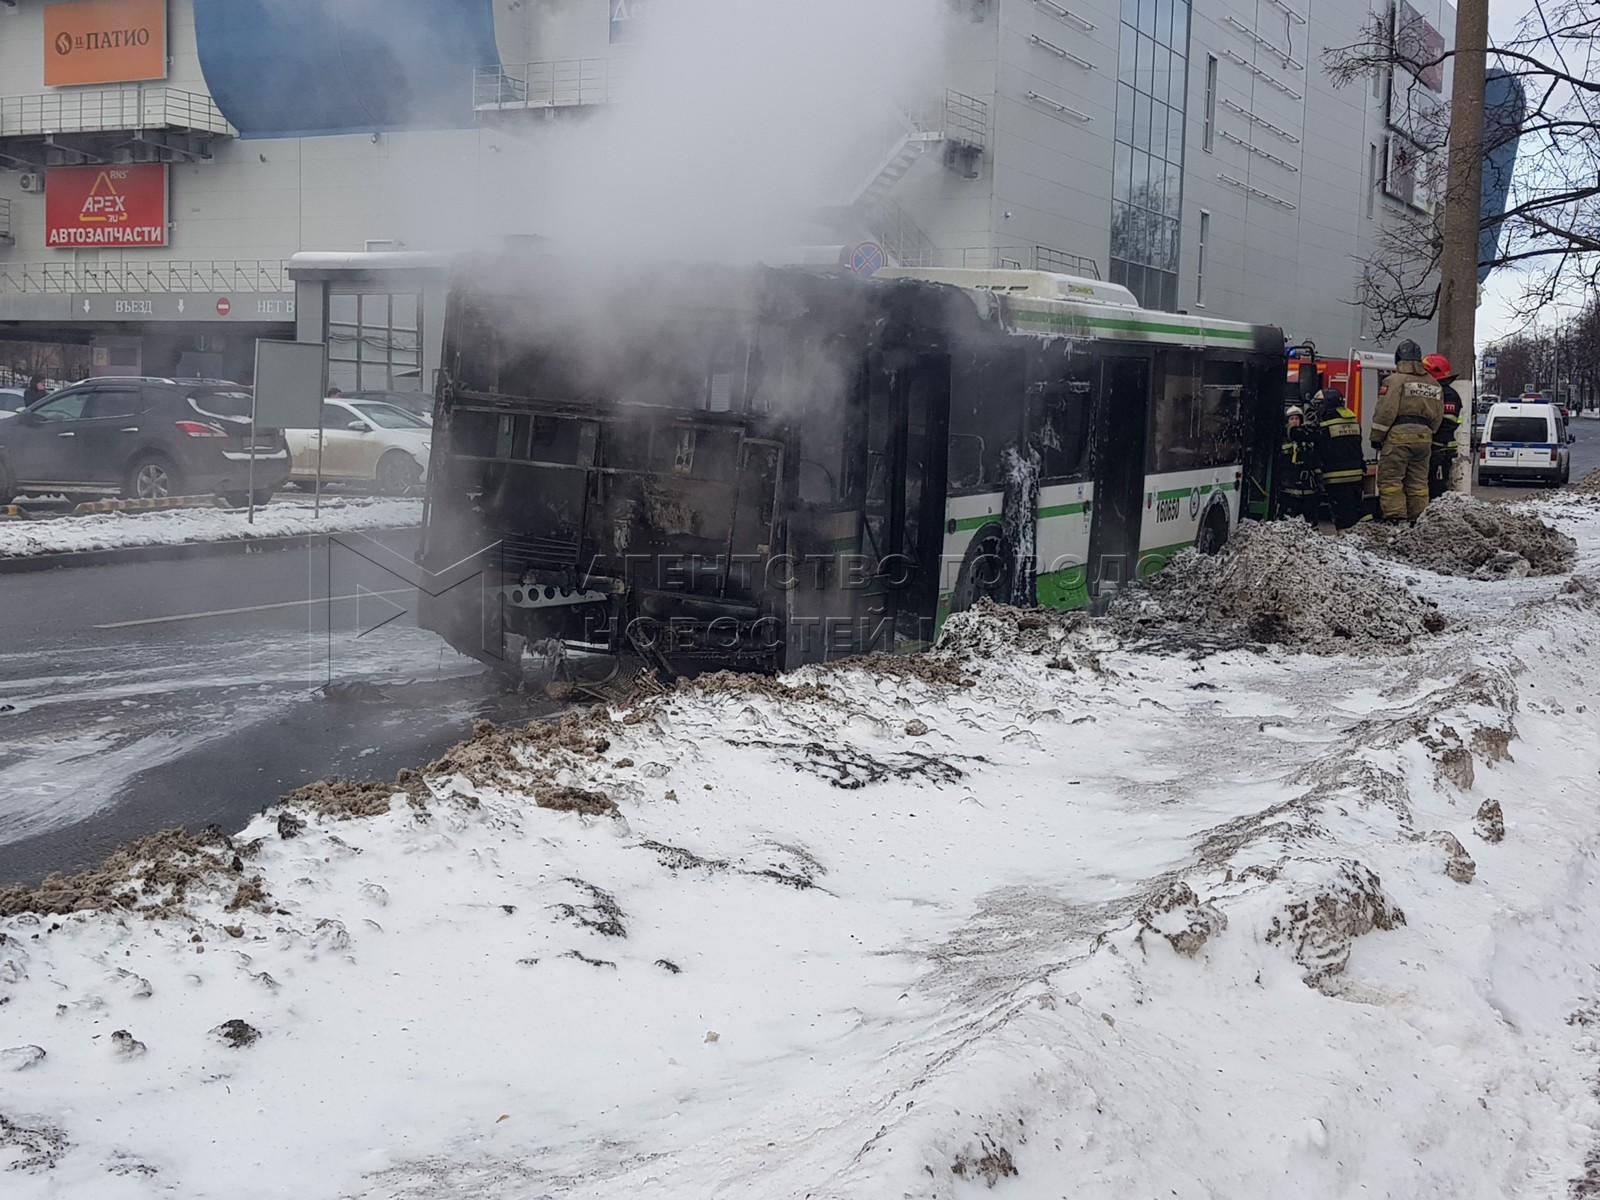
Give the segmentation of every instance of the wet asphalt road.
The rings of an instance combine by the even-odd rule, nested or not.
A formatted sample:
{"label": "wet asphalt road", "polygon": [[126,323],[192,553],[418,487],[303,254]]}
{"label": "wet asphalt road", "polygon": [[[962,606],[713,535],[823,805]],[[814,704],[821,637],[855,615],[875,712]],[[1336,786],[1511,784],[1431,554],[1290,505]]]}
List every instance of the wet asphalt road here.
{"label": "wet asphalt road", "polygon": [[[327,775],[382,779],[431,759],[466,734],[479,716],[504,724],[546,715],[557,707],[538,697],[508,693],[480,667],[414,626],[410,587],[334,542],[304,549],[179,562],[113,565],[0,576],[0,886],[94,864],[118,845],[171,825],[197,829],[214,822],[231,831],[293,787]],[[1572,480],[1600,467],[1600,420],[1573,421]],[[330,702],[320,690],[328,681],[373,683],[381,692],[365,702]],[[1475,496],[1502,501],[1547,494],[1546,488],[1473,487]],[[378,536],[400,556],[409,557],[417,535],[406,531]]]}
{"label": "wet asphalt road", "polygon": [[[412,588],[338,544],[190,561],[72,568],[0,577],[0,886],[91,864],[122,843],[169,826],[234,828],[292,788],[325,775],[391,779],[399,768],[425,763],[466,734],[479,716],[504,724],[547,714],[556,706],[528,695],[509,694],[478,665],[414,626]],[[360,701],[331,701],[321,689],[327,682],[372,684]],[[381,536],[398,554],[409,556],[416,534],[410,531]]]}

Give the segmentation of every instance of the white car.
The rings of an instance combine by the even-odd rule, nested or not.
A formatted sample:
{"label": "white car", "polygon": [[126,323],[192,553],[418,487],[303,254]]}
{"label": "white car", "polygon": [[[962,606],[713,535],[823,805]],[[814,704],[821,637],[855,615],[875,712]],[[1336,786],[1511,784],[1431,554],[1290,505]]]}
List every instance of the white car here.
{"label": "white car", "polygon": [[0,419],[8,418],[13,416],[24,407],[24,390],[17,388],[0,388]]}
{"label": "white car", "polygon": [[431,443],[431,424],[396,406],[370,400],[329,398],[322,403],[322,429],[286,429],[285,434],[293,460],[290,481],[306,485],[318,479],[319,455],[322,481],[371,484],[384,494],[401,495],[424,482]]}

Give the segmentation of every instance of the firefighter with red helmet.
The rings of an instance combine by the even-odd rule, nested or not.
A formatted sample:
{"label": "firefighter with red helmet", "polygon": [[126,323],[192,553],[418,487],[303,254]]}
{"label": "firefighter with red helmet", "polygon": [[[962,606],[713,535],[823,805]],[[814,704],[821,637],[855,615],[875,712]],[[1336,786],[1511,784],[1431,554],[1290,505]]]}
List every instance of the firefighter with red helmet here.
{"label": "firefighter with red helmet", "polygon": [[1462,400],[1455,385],[1457,378],[1448,359],[1442,354],[1435,353],[1424,356],[1422,366],[1442,388],[1443,417],[1439,426],[1433,433],[1428,482],[1428,490],[1430,502],[1450,490],[1452,473],[1458,450],[1457,437],[1462,418]]}
{"label": "firefighter with red helmet", "polygon": [[1377,488],[1384,521],[1417,520],[1429,504],[1428,481],[1433,435],[1443,422],[1443,390],[1422,365],[1422,351],[1414,341],[1406,338],[1395,350],[1396,368],[1381,383],[1369,434],[1372,445],[1379,451]]}

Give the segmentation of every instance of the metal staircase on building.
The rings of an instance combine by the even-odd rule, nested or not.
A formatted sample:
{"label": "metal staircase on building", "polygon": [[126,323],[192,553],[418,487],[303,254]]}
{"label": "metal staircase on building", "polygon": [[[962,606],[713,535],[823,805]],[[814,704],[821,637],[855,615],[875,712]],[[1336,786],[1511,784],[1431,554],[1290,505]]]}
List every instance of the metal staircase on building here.
{"label": "metal staircase on building", "polygon": [[867,216],[866,225],[872,236],[883,248],[895,265],[906,267],[927,267],[936,265],[937,250],[932,240],[909,216],[900,205],[888,199],[878,201]]}
{"label": "metal staircase on building", "polygon": [[853,200],[851,204],[871,208],[885,199],[892,188],[907,174],[918,159],[929,149],[942,143],[944,138],[942,133],[912,129],[901,136],[884,160],[871,172]]}
{"label": "metal staircase on building", "polygon": [[883,159],[870,171],[846,207],[855,224],[867,229],[894,262],[902,266],[931,266],[937,257],[934,243],[890,196],[895,187],[929,151],[941,150],[943,165],[965,178],[977,178],[986,142],[987,104],[975,98],[948,88],[931,103],[920,108],[900,108],[885,133],[891,147]]}

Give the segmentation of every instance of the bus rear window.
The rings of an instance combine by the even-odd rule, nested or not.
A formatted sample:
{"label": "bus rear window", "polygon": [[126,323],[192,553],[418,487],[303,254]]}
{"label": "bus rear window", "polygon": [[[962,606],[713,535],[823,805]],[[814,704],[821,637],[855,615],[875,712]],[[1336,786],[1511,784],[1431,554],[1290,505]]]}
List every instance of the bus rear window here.
{"label": "bus rear window", "polygon": [[1493,419],[1485,436],[1485,440],[1497,442],[1548,444],[1552,441],[1549,419],[1544,417],[1503,416]]}

